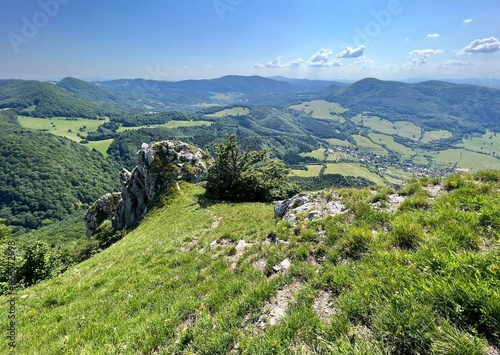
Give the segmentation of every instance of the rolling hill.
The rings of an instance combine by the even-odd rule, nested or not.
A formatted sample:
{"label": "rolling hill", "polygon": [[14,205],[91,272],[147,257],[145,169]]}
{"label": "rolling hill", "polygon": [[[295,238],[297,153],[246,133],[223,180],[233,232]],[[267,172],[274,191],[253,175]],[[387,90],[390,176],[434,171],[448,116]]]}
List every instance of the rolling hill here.
{"label": "rolling hill", "polygon": [[479,86],[460,84],[455,84],[438,81],[430,81],[413,84],[378,80],[371,78],[366,78],[355,83],[344,90],[328,97],[329,101],[338,102],[352,110],[354,114],[367,112],[392,121],[401,120],[406,120],[430,129],[445,129],[454,132],[461,131],[465,133],[472,132],[484,132],[487,127],[500,132],[500,90]]}

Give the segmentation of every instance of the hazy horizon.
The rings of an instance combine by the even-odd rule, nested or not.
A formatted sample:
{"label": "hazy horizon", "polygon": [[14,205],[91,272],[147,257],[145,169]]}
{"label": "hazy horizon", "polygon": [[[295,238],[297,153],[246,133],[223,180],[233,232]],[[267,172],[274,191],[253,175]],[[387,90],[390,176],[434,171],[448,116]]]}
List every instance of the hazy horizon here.
{"label": "hazy horizon", "polygon": [[84,3],[73,0],[24,0],[14,4],[0,0],[3,10],[0,16],[0,49],[1,57],[0,78],[11,79],[55,80],[66,77],[115,79],[134,78],[171,81],[218,78],[227,75],[258,75],[263,77],[282,76],[290,78],[355,81],[369,76],[384,80],[410,81],[419,78],[445,80],[478,78],[485,82],[500,78],[500,37],[497,15],[500,10],[498,1],[486,0],[479,3],[462,0],[451,3],[406,0],[342,1],[334,4],[325,0],[307,2],[278,0],[272,2],[239,0],[194,0],[190,2],[154,0],[142,4],[112,0],[105,3],[89,0]]}

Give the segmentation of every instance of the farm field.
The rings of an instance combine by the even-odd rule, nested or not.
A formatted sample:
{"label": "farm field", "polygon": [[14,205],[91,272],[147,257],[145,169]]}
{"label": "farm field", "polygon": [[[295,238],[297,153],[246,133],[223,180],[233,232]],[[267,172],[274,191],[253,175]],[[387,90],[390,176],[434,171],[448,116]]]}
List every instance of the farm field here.
{"label": "farm field", "polygon": [[113,139],[105,139],[107,140],[95,141],[91,141],[87,144],[84,145],[91,149],[94,148],[100,152],[105,156],[107,156],[107,154],[106,152],[109,147],[113,141]]}
{"label": "farm field", "polygon": [[155,128],[159,127],[170,128],[187,127],[200,126],[209,126],[213,123],[209,121],[184,121],[172,120],[168,122],[163,124],[157,125],[148,125],[131,127],[127,127],[121,126],[117,131],[117,132],[121,132],[129,130],[135,130],[145,128]]}
{"label": "farm field", "polygon": [[331,163],[327,165],[327,169],[325,170],[325,174],[340,174],[346,176],[364,177],[372,181],[377,184],[384,184],[384,180],[381,177],[374,173],[369,171],[366,167],[356,163]]}
{"label": "farm field", "polygon": [[408,158],[415,154],[414,150],[394,141],[393,137],[387,135],[374,133],[370,133],[369,136],[375,143],[386,147],[386,149],[390,150],[397,153],[400,153],[403,157]]}
{"label": "farm field", "polygon": [[332,146],[352,146],[352,144],[346,140],[342,140],[334,138],[326,139],[326,141]]}
{"label": "farm field", "polygon": [[371,153],[384,156],[388,155],[388,151],[384,148],[379,145],[374,143],[369,139],[363,136],[359,135],[352,135],[353,139],[355,140],[357,145],[360,149],[360,151],[368,151]]}
{"label": "farm field", "polygon": [[346,153],[335,153],[328,154],[327,161],[334,162],[338,162],[342,160],[355,160],[357,161],[358,159],[350,154]]}
{"label": "farm field", "polygon": [[422,143],[428,143],[437,140],[444,139],[452,137],[452,133],[446,130],[437,130],[435,131],[426,131],[423,136],[421,140]]}
{"label": "farm field", "polygon": [[452,165],[457,164],[457,168],[467,168],[471,170],[494,169],[500,169],[500,160],[492,156],[468,151],[461,149],[448,149],[437,153],[434,155],[433,160],[434,164],[443,165]]}
{"label": "farm field", "polygon": [[249,109],[245,107],[234,107],[232,108],[226,109],[219,111],[215,113],[206,115],[206,116],[211,117],[220,117],[231,116],[246,115],[250,113]]}
{"label": "farm field", "polygon": [[336,120],[340,122],[345,122],[344,118],[337,115],[349,110],[345,108],[340,105],[340,104],[323,100],[312,100],[314,101],[303,102],[302,104],[289,106],[289,108],[302,111],[306,113],[310,113],[313,118],[326,119],[332,119]]}
{"label": "farm field", "polygon": [[427,157],[420,155],[416,155],[414,156],[413,156],[412,160],[414,164],[421,165],[425,166],[426,165],[430,162],[429,161]]}
{"label": "farm field", "polygon": [[298,155],[305,157],[310,157],[315,158],[321,161],[325,160],[324,159],[324,155],[325,149],[323,148],[319,148],[321,149],[318,149],[308,153],[301,153]]}
{"label": "farm field", "polygon": [[[90,131],[96,130],[98,126],[110,120],[109,119],[103,120],[93,120],[81,118],[68,120],[64,117],[55,117],[50,119],[46,118],[37,118],[29,116],[18,116],[19,123],[24,127],[37,130],[47,130],[51,133],[62,136],[77,142],[81,142],[82,138],[78,137],[77,132],[84,136]],[[79,130],[84,127],[86,128],[82,131]]]}
{"label": "farm field", "polygon": [[358,114],[357,116],[352,119],[355,122],[371,129],[380,133],[390,135],[396,135],[417,141],[420,139],[421,133],[422,131],[420,127],[408,121],[400,121],[392,122],[388,120],[380,118],[376,116],[370,116]]}
{"label": "farm field", "polygon": [[322,167],[322,165],[307,165],[308,170],[293,170],[291,171],[291,175],[295,176],[304,177],[313,177],[318,176]]}
{"label": "farm field", "polygon": [[414,176],[412,172],[408,172],[391,166],[388,166],[382,173],[384,177],[388,182],[393,183],[400,183]]}
{"label": "farm field", "polygon": [[481,137],[472,137],[466,140],[463,140],[463,143],[458,146],[463,147],[474,151],[489,154],[500,154],[500,135],[489,130]]}

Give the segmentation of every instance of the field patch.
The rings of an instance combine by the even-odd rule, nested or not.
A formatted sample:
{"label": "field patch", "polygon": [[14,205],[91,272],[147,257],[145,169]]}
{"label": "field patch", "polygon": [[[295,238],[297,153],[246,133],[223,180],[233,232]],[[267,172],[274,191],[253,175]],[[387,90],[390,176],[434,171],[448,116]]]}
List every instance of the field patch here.
{"label": "field patch", "polygon": [[386,149],[379,145],[374,143],[369,139],[363,136],[359,135],[352,135],[353,139],[356,141],[356,145],[359,147],[360,151],[367,151],[371,153],[379,155],[384,155],[382,156],[388,155],[388,151]]}
{"label": "field patch", "polygon": [[338,115],[341,114],[349,110],[341,106],[340,104],[323,100],[314,100],[312,101],[303,102],[302,104],[289,106],[289,108],[296,110],[302,111],[310,115],[314,118],[325,119],[331,119],[343,122],[345,121],[343,117]]}
{"label": "field patch", "polygon": [[352,119],[353,121],[359,124],[369,128],[377,132],[388,135],[396,135],[417,141],[420,139],[421,133],[422,131],[420,127],[408,121],[398,121],[392,122],[388,120],[380,118],[376,116],[371,116],[359,114]]}
{"label": "field patch", "polygon": [[421,142],[426,143],[442,139],[444,139],[452,137],[452,133],[450,131],[444,130],[437,130],[435,131],[426,131],[421,141]]}
{"label": "field patch", "polygon": [[291,175],[301,177],[314,177],[319,176],[320,171],[322,167],[322,165],[307,165],[308,170],[293,170],[291,171]]}
{"label": "field patch", "polygon": [[113,139],[105,139],[107,140],[95,141],[91,141],[87,144],[84,145],[92,149],[93,148],[94,148],[100,152],[105,156],[107,156],[107,150],[113,141]]}
{"label": "field patch", "polygon": [[81,118],[75,118],[68,119],[64,117],[43,118],[39,118],[28,116],[18,116],[19,123],[24,127],[31,129],[46,131],[56,135],[62,136],[77,142],[79,142],[83,139],[77,136],[78,133],[86,138],[88,131],[95,131],[99,125],[109,121],[109,119],[103,120],[93,120]]}
{"label": "field patch", "polygon": [[123,132],[129,130],[136,130],[144,128],[157,128],[161,127],[166,128],[191,127],[196,126],[209,126],[213,123],[209,121],[188,121],[176,120],[172,120],[168,122],[163,124],[155,125],[145,125],[141,126],[127,127],[122,126],[116,131],[119,132]]}
{"label": "field patch", "polygon": [[374,173],[369,171],[366,167],[356,163],[331,163],[327,165],[327,169],[325,170],[325,174],[340,174],[344,176],[348,176],[363,177],[367,179],[372,181],[377,184],[384,184],[384,180],[381,177]]}
{"label": "field patch", "polygon": [[372,140],[374,142],[381,145],[394,152],[400,153],[403,157],[408,158],[415,154],[414,150],[394,141],[393,137],[387,135],[374,133],[370,133],[369,136]]}
{"label": "field patch", "polygon": [[488,154],[500,154],[500,134],[488,130],[483,136],[479,137],[472,137],[466,140],[464,139],[462,144],[458,145],[460,146],[477,152]]}
{"label": "field patch", "polygon": [[434,155],[433,162],[436,164],[447,166],[447,165],[452,166],[456,164],[457,169],[458,168],[474,170],[489,169],[500,169],[500,160],[492,156],[487,155],[460,149],[450,149],[441,151]]}
{"label": "field patch", "polygon": [[351,146],[353,145],[346,140],[342,140],[334,138],[326,139],[326,140],[330,145],[331,146]]}
{"label": "field patch", "polygon": [[247,115],[251,112],[248,108],[244,107],[232,107],[234,108],[230,108],[219,111],[215,113],[206,115],[206,116],[213,117],[237,116],[242,115]]}
{"label": "field patch", "polygon": [[308,153],[301,153],[298,155],[305,157],[310,157],[315,158],[321,161],[324,160],[324,156],[325,150],[324,148],[319,148],[321,149],[318,149]]}

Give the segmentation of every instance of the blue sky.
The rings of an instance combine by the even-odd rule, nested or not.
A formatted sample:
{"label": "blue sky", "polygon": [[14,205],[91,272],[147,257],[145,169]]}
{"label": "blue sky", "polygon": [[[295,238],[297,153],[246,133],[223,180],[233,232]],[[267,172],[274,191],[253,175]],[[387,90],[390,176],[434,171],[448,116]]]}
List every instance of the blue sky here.
{"label": "blue sky", "polygon": [[0,0],[0,78],[45,79],[72,76],[82,78],[141,78],[163,80],[214,78],[229,74],[270,76],[281,75],[289,77],[332,80],[339,79],[357,80],[369,76],[389,80],[416,78],[442,79],[449,78],[500,79],[500,0],[455,1],[417,0],[145,0]]}

